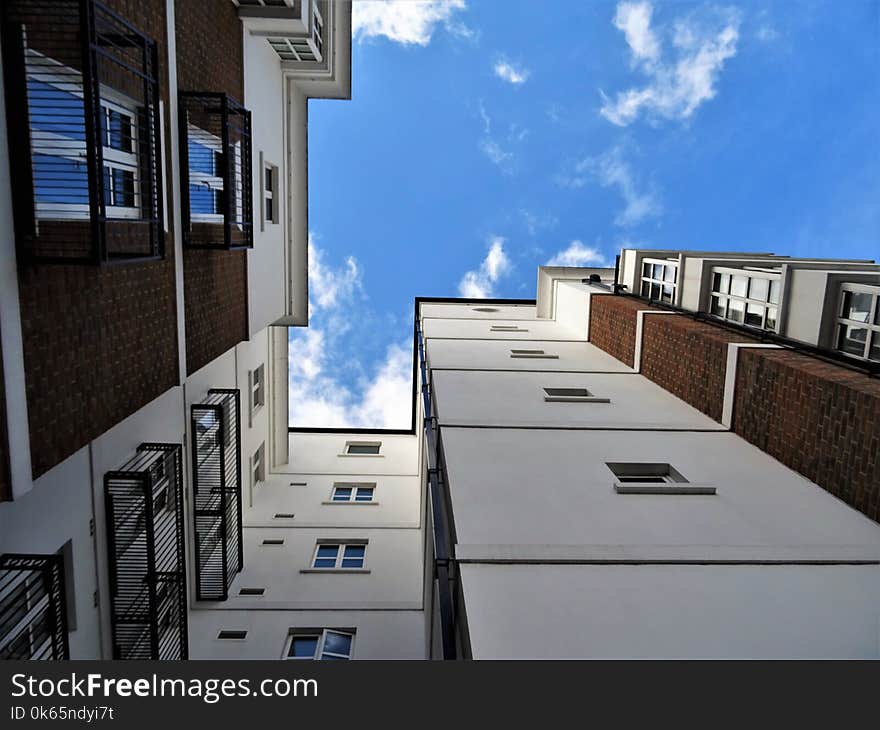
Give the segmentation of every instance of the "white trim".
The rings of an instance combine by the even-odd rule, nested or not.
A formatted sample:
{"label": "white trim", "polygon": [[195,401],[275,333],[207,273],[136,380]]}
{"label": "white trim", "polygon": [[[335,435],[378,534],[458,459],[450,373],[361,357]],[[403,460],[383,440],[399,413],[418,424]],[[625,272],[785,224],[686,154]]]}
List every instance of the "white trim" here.
{"label": "white trim", "polygon": [[676,315],[679,313],[670,311],[645,309],[636,311],[636,327],[634,345],[633,372],[639,373],[641,365],[641,357],[643,341],[644,323],[644,316],[647,314]]}
{"label": "white trim", "polygon": [[743,348],[768,349],[782,349],[778,344],[729,343],[728,348],[721,422],[729,430],[732,426],[732,419],[734,402],[739,350]]}

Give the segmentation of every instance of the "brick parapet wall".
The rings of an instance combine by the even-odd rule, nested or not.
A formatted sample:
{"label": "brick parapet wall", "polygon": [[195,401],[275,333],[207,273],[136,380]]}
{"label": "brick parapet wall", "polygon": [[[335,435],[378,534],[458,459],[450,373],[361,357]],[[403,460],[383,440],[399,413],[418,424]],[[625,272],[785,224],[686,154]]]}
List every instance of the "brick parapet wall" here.
{"label": "brick parapet wall", "polygon": [[634,364],[637,311],[655,309],[640,301],[626,297],[620,297],[609,294],[599,294],[591,297],[590,304],[590,341],[632,368]]}
{"label": "brick parapet wall", "polygon": [[[247,251],[184,250],[184,288],[187,374],[193,373],[249,336],[247,293]],[[181,91],[205,91],[222,92],[243,103],[243,29],[235,6],[227,0],[186,0],[177,4],[175,12],[178,86]]]}
{"label": "brick parapet wall", "polygon": [[880,380],[788,350],[744,350],[739,354],[734,405],[733,430],[748,441],[873,519],[880,522]]}
{"label": "brick parapet wall", "polygon": [[[732,431],[876,521],[880,521],[880,380],[841,366],[785,349],[742,348],[738,357]],[[720,420],[723,403],[728,347],[730,342],[759,342],[756,338],[679,314],[644,317],[641,368],[643,375],[712,418]],[[638,300],[601,294],[590,299],[590,342],[627,364],[632,365],[635,347],[636,311],[650,307]]]}
{"label": "brick parapet wall", "polygon": [[[729,343],[753,343],[759,340],[714,325],[679,315],[661,315],[644,317],[640,370],[643,375],[715,420],[721,421]],[[670,353],[686,353],[686,356],[671,357]]]}
{"label": "brick parapet wall", "polygon": [[[173,237],[166,232],[166,259],[159,261],[98,267],[58,265],[21,266],[19,270],[19,292],[32,468],[35,479],[179,382]],[[165,1],[161,0],[108,0],[107,4],[158,43],[160,96],[168,104]],[[166,113],[166,145],[172,134]],[[166,190],[172,190],[169,165]],[[22,428],[24,424],[10,424],[10,428]],[[170,147],[165,150],[166,159],[170,159]]]}

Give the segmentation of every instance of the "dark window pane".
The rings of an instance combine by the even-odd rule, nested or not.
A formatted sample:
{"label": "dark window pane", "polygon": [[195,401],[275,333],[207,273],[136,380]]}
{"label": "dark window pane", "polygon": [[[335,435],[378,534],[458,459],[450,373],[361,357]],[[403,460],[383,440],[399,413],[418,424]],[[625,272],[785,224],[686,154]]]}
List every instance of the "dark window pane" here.
{"label": "dark window pane", "polygon": [[322,558],[335,558],[337,556],[339,547],[338,545],[320,545],[317,550],[317,557]]}
{"label": "dark window pane", "polygon": [[846,353],[864,357],[865,353],[865,346],[868,334],[868,329],[847,325],[841,325],[838,341],[838,349]]}
{"label": "dark window pane", "polygon": [[846,291],[844,293],[842,315],[844,318],[859,322],[868,322],[873,297],[870,293],[862,292],[852,292]]}
{"label": "dark window pane", "polygon": [[334,493],[333,501],[349,501],[351,495],[352,489],[350,488],[337,488]]}
{"label": "dark window pane", "polygon": [[288,656],[300,658],[314,658],[318,644],[318,636],[295,636],[292,641],[289,649]]}
{"label": "dark window pane", "polygon": [[323,651],[327,652],[349,656],[351,647],[351,636],[333,631],[327,631]]}
{"label": "dark window pane", "polygon": [[763,324],[764,306],[749,303],[747,307],[745,318],[745,324],[757,327],[761,327]]}
{"label": "dark window pane", "polygon": [[731,299],[728,303],[728,308],[727,319],[734,322],[742,323],[744,320],[744,316],[745,306],[744,302]]}
{"label": "dark window pane", "polygon": [[767,315],[765,324],[765,328],[769,330],[776,330],[777,322],[777,309],[774,307],[768,307],[767,311]]}
{"label": "dark window pane", "polygon": [[726,299],[722,297],[712,297],[711,312],[716,315],[722,317],[726,317]]}

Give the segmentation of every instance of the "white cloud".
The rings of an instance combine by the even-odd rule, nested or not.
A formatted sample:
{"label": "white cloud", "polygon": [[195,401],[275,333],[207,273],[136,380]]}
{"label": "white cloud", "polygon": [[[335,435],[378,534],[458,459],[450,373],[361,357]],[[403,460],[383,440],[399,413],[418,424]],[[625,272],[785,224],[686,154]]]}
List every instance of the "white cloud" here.
{"label": "white cloud", "polygon": [[520,145],[528,136],[529,130],[514,122],[509,124],[507,134],[493,134],[492,127],[492,120],[481,100],[478,106],[479,117],[482,123],[482,138],[478,141],[478,146],[482,153],[505,174],[512,174],[515,169],[516,156],[513,150],[515,146]]}
{"label": "white cloud", "polygon": [[636,174],[626,160],[621,146],[617,146],[597,158],[586,158],[576,163],[570,171],[557,175],[555,179],[560,186],[575,189],[583,187],[591,179],[597,180],[602,187],[616,188],[623,199],[625,206],[616,216],[614,221],[617,226],[628,227],[636,225],[646,219],[659,215],[663,209],[659,196],[654,189],[644,189],[639,185]]}
{"label": "white cloud", "polygon": [[638,60],[653,61],[658,60],[660,53],[660,45],[651,27],[652,7],[649,2],[622,2],[618,5],[613,24],[624,33],[627,42],[631,49],[634,61]]}
{"label": "white cloud", "polygon": [[[289,416],[291,424],[324,427],[408,428],[411,420],[411,344],[395,343],[388,346],[383,359],[372,366],[370,375],[361,374],[357,379],[357,394],[342,381],[343,372],[365,373],[349,335],[351,310],[356,300],[363,297],[362,275],[355,258],[347,257],[338,267],[327,263],[326,255],[310,236],[309,247],[310,300],[311,324],[308,328],[291,328],[289,351]],[[361,317],[369,314],[361,310]]]}
{"label": "white cloud", "polygon": [[480,149],[490,161],[502,168],[506,173],[511,171],[509,164],[513,159],[513,153],[503,149],[494,139],[487,137],[480,141]]}
{"label": "white cloud", "polygon": [[455,13],[466,8],[465,0],[361,0],[352,3],[352,36],[358,40],[373,37],[385,37],[400,44],[427,46],[438,24],[442,24],[449,32],[457,37],[472,40],[475,36],[474,32],[462,23],[453,19]]}
{"label": "white cloud", "polygon": [[725,62],[736,54],[740,22],[739,12],[733,9],[720,9],[714,6],[676,21],[672,30],[672,44],[676,59],[664,62],[661,46],[651,26],[651,5],[647,2],[623,2],[618,4],[614,23],[624,34],[631,53],[631,60],[648,78],[647,84],[620,92],[612,99],[600,91],[603,101],[600,114],[617,126],[626,126],[634,121],[643,113],[651,117],[669,119],[688,119],[702,103],[715,97],[717,81]]}
{"label": "white cloud", "polygon": [[496,76],[505,81],[516,86],[523,84],[528,78],[530,74],[529,70],[521,66],[517,66],[507,60],[501,59],[494,64],[494,71]]}
{"label": "white cloud", "polygon": [[548,261],[546,265],[551,266],[558,266],[581,267],[589,266],[596,267],[604,267],[608,265],[607,261],[602,253],[597,248],[585,246],[580,240],[573,240],[567,248],[558,252]]}
{"label": "white cloud", "polygon": [[493,296],[493,286],[500,278],[509,272],[512,266],[508,257],[504,250],[505,239],[498,236],[490,237],[488,253],[477,270],[466,271],[459,283],[459,292],[462,297],[471,298],[488,298]]}
{"label": "white cloud", "polygon": [[309,283],[309,303],[310,313],[316,309],[332,308],[341,300],[351,297],[354,293],[362,291],[362,278],[356,261],[353,256],[346,257],[343,269],[335,270],[327,267],[323,260],[323,253],[315,244],[310,234],[308,243],[309,257],[308,267]]}

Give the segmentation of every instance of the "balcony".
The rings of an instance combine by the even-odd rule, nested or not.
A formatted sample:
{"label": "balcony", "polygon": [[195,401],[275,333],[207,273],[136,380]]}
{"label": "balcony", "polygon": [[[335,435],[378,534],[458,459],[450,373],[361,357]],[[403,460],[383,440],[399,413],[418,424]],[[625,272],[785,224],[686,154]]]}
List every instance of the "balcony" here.
{"label": "balcony", "polygon": [[37,555],[5,554],[0,557],[0,660],[68,660],[69,655],[63,561],[61,555]]}
{"label": "balcony", "polygon": [[2,38],[10,160],[16,240],[19,258],[23,263],[99,264],[162,258],[164,254],[164,221],[161,176],[160,118],[157,45],[125,19],[95,0],[52,2],[45,0],[7,0],[2,7]]}
{"label": "balcony", "polygon": [[252,157],[251,142],[251,113],[225,94],[212,92],[180,92],[179,97],[179,124],[181,180],[181,202],[184,246],[191,249],[239,249],[253,247]]}
{"label": "balcony", "polygon": [[193,480],[196,593],[198,600],[226,601],[230,584],[243,565],[241,485],[241,467],[240,394],[238,389],[211,389],[204,401],[191,407],[191,431]]}
{"label": "balcony", "polygon": [[182,448],[176,444],[142,444],[132,458],[118,470],[104,475],[114,659],[180,660],[188,656],[185,561],[183,519]]}

